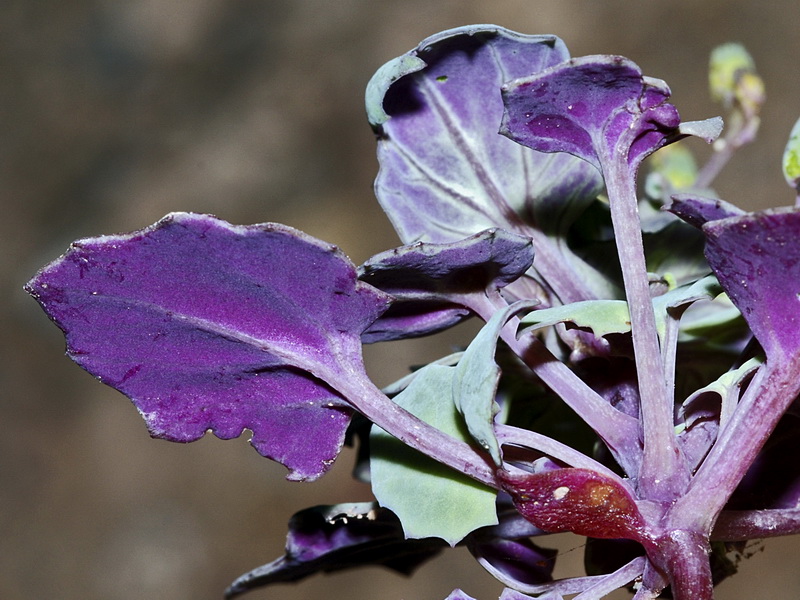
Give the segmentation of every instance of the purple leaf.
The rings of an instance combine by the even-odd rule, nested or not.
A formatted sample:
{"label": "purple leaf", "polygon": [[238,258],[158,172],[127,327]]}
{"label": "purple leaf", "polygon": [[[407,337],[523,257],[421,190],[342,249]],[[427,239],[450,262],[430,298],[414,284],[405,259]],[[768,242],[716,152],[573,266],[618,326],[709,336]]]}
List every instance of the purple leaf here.
{"label": "purple leaf", "polygon": [[381,253],[371,258],[359,268],[360,279],[379,289],[392,295],[395,300],[391,308],[367,329],[363,337],[364,342],[384,341],[426,335],[449,327],[469,316],[476,298],[503,287],[520,277],[531,265],[533,258],[533,249],[530,239],[501,230],[491,229],[454,243],[437,244],[420,242]]}
{"label": "purple leaf", "polygon": [[769,358],[797,356],[800,351],[800,229],[800,211],[791,208],[776,209],[708,222],[703,228],[707,237],[706,258],[729,297],[740,311]]}
{"label": "purple leaf", "polygon": [[620,538],[631,539],[641,542],[645,541],[645,521],[629,491],[614,478],[584,468],[566,468],[537,474],[511,475],[503,471],[497,471],[504,490],[508,492],[521,514],[535,526],[547,532],[556,533],[570,531],[583,536],[598,538]]}
{"label": "purple leaf", "polygon": [[514,284],[518,298],[541,297],[542,279],[546,279],[563,302],[596,297],[585,274],[575,274],[576,269],[590,270],[558,239],[602,189],[602,181],[595,169],[568,155],[546,155],[526,149],[497,134],[503,113],[500,86],[510,79],[528,75],[567,60],[569,54],[562,41],[552,36],[526,36],[495,26],[480,25],[449,30],[428,38],[416,48],[382,68],[371,83],[367,93],[368,115],[379,139],[378,157],[381,167],[375,186],[377,197],[404,243],[419,241],[450,242],[495,226],[533,238],[539,255],[533,281],[527,278]]}
{"label": "purple leaf", "polygon": [[314,507],[296,513],[290,520],[285,555],[238,578],[226,591],[226,598],[232,598],[256,588],[276,583],[298,581],[312,575],[371,565],[381,565],[407,576],[446,547],[439,539],[405,540],[398,518],[390,512],[372,503],[357,503]]}
{"label": "purple leaf", "polygon": [[[527,36],[493,26],[473,26],[442,32],[425,40],[398,62],[393,85],[372,90],[367,99],[386,113],[368,115],[380,137],[379,158],[382,166],[376,185],[377,196],[405,242],[420,240],[451,241],[491,227],[518,222],[520,215],[530,212],[538,198],[568,199],[583,195],[588,202],[596,196],[600,183],[596,175],[568,156],[556,159],[517,148],[497,133],[503,111],[499,87],[509,79],[525,76],[566,60],[569,53],[561,40],[552,36]],[[383,99],[372,98],[385,92]]]}
{"label": "purple leaf", "polygon": [[745,215],[744,211],[733,205],[720,199],[702,197],[690,194],[679,194],[672,197],[672,202],[664,208],[695,227],[701,228],[707,222],[735,216]]}
{"label": "purple leaf", "polygon": [[467,543],[470,551],[480,564],[497,579],[507,585],[517,586],[524,585],[529,586],[552,581],[552,574],[558,550],[541,548],[527,538],[517,539],[508,539],[497,538]]}
{"label": "purple leaf", "polygon": [[238,437],[246,427],[253,431],[252,445],[262,454],[284,464],[290,470],[289,479],[314,479],[326,471],[340,450],[352,412],[346,400],[325,383],[362,369],[359,334],[388,306],[388,296],[357,280],[354,265],[334,247],[282,225],[233,226],[212,216],[176,213],[139,232],[77,241],[66,254],[42,270],[26,287],[66,335],[69,356],[90,373],[132,398],[153,436],[180,442],[194,441],[210,430],[223,439]]}
{"label": "purple leaf", "polygon": [[573,59],[531,76],[508,83],[503,89],[506,111],[501,129],[502,134],[528,147],[544,152],[567,152],[585,160],[601,171],[605,170],[605,161],[621,154],[634,169],[647,155],[665,144],[676,135],[680,120],[677,110],[666,101],[671,92],[664,82],[643,76],[637,65],[625,58],[613,56],[588,56]]}

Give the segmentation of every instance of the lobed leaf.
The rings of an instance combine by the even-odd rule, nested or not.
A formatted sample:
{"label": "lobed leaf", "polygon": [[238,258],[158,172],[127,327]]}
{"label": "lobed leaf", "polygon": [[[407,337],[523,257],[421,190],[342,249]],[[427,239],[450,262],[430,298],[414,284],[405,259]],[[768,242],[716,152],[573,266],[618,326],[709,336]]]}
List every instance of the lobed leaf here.
{"label": "lobed leaf", "polygon": [[[370,440],[371,458],[371,477],[373,492],[381,505],[391,510],[400,518],[406,536],[411,538],[440,537],[453,546],[475,529],[498,523],[495,507],[496,492],[408,447],[374,425]],[[456,439],[469,441],[470,437],[460,415],[453,404],[451,391],[455,368],[441,365],[429,365],[420,370],[404,391],[394,398],[396,403],[424,421]]]}
{"label": "lobed leaf", "polygon": [[126,235],[88,239],[75,242],[66,254],[43,269],[26,287],[65,334],[69,356],[97,378],[132,398],[153,436],[180,442],[194,441],[210,430],[223,440],[239,436],[246,427],[254,432],[251,442],[258,452],[287,466],[290,479],[313,479],[325,472],[339,452],[352,412],[346,399],[331,387],[337,375],[361,370],[360,334],[389,304],[388,296],[357,280],[354,265],[334,247],[280,224],[235,226],[208,215],[173,213],[147,229]]}
{"label": "lobed leaf", "polygon": [[533,330],[561,323],[571,323],[578,327],[589,329],[597,336],[603,336],[614,333],[628,333],[630,329],[630,317],[626,301],[621,300],[595,300],[572,303],[567,305],[534,311],[525,316],[520,320],[522,325],[531,325]]}

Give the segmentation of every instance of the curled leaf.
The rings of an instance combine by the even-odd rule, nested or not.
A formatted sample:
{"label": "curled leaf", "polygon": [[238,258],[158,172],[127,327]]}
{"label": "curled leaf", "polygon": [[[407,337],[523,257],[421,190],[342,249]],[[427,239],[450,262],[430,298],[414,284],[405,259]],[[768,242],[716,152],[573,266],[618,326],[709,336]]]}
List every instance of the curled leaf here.
{"label": "curled leaf", "polygon": [[334,247],[280,224],[235,226],[208,215],[176,213],[139,232],[77,241],[63,257],[44,268],[26,287],[66,335],[69,356],[96,377],[130,397],[146,421],[152,436],[188,443],[211,431],[224,440],[239,436],[246,427],[254,433],[251,442],[258,451],[290,468],[289,479],[314,479],[326,471],[339,452],[352,412],[346,399],[331,387],[339,374],[352,373],[361,363],[360,334],[389,304],[388,296],[358,281],[354,265]]}
{"label": "curled leaf", "polygon": [[503,111],[499,89],[506,80],[530,74],[559,63],[569,57],[563,42],[554,36],[525,36],[500,27],[481,25],[445,31],[422,41],[418,47],[380,70],[368,91],[368,115],[378,134],[381,170],[376,183],[376,195],[404,241],[453,241],[496,225],[511,229],[526,213],[532,215],[539,199],[567,204],[581,196],[586,202],[596,197],[600,182],[596,174],[568,156],[556,159],[521,149],[497,134]]}
{"label": "curled leaf", "polygon": [[671,92],[664,82],[643,76],[638,66],[621,56],[587,56],[569,60],[531,76],[510,82],[503,87],[503,98],[506,108],[501,130],[504,135],[528,147],[544,152],[567,152],[588,162],[602,172],[606,161],[622,155],[633,168],[655,150],[674,139],[680,120],[677,110],[666,101]]}
{"label": "curled leaf", "polygon": [[496,312],[469,345],[454,371],[452,387],[453,399],[457,408],[463,416],[468,429],[473,438],[488,452],[497,466],[502,463],[499,444],[494,431],[494,417],[500,410],[495,398],[502,369],[495,363],[495,353],[500,333],[510,319],[517,313],[535,306],[536,301],[521,301]]}
{"label": "curled leaf", "polygon": [[734,205],[718,198],[708,198],[691,194],[680,194],[672,196],[672,202],[664,208],[695,227],[700,228],[707,222],[745,214],[745,212]]}
{"label": "curled leaf", "polygon": [[366,342],[384,341],[430,334],[455,324],[471,314],[471,309],[487,295],[513,282],[529,269],[533,260],[534,250],[530,239],[498,229],[490,229],[456,242],[439,244],[419,242],[384,252],[372,257],[359,268],[359,279],[393,296],[394,301],[389,310],[367,329],[362,338]]}
{"label": "curled leaf", "polygon": [[440,552],[445,546],[441,541],[432,539],[420,540],[405,540],[398,518],[389,511],[371,503],[354,503],[313,507],[296,513],[290,520],[285,555],[272,562],[257,568],[236,579],[226,591],[225,597],[230,599],[250,590],[276,583],[299,581],[317,573],[325,573],[371,565],[380,565],[407,575]]}

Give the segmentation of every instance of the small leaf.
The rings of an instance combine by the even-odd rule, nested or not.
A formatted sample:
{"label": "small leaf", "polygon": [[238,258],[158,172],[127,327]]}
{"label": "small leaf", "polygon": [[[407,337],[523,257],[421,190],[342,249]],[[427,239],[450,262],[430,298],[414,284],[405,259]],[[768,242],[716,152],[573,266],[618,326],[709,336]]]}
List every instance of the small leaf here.
{"label": "small leaf", "polygon": [[695,227],[700,228],[707,222],[745,214],[745,212],[734,205],[718,198],[708,198],[691,194],[680,194],[672,196],[672,203],[664,208]]}
{"label": "small leaf", "polygon": [[[371,455],[371,475],[373,491],[380,504],[395,513],[401,520],[406,537],[413,538],[440,537],[453,546],[476,528],[498,523],[495,507],[496,492],[410,448],[375,426],[370,439]],[[429,365],[420,370],[405,390],[393,399],[396,403],[424,421],[456,439],[470,441],[464,422],[450,398],[455,368],[439,365]]]}
{"label": "small leaf", "polygon": [[691,136],[699,138],[710,144],[717,140],[721,134],[724,128],[724,120],[720,117],[714,117],[699,121],[681,122],[678,128],[678,133],[683,136]]}
{"label": "small leaf", "polygon": [[[694,420],[704,417],[718,418],[720,426],[724,426],[739,400],[738,390],[746,379],[763,364],[763,358],[752,358],[739,367],[726,372],[713,382],[697,390],[684,401],[680,410],[679,415],[685,418],[687,428],[691,427]],[[721,408],[713,407],[713,414],[709,415],[707,410],[697,399],[710,394],[716,395]]]}
{"label": "small leaf", "polygon": [[499,472],[504,489],[509,493],[521,514],[534,525],[547,532],[556,533],[570,531],[583,536],[598,538],[623,538],[644,541],[645,522],[629,492],[616,480],[588,469],[574,468],[566,468],[542,473],[512,476],[504,471]]}
{"label": "small leaf", "polygon": [[500,132],[523,145],[542,152],[567,152],[588,162],[603,172],[607,162],[621,156],[634,168],[649,154],[677,137],[680,120],[677,110],[667,100],[671,92],[664,82],[643,76],[638,66],[623,57],[602,55],[575,58],[530,76],[510,82],[503,87],[503,98],[506,110]]}
{"label": "small leaf", "polygon": [[315,479],[327,470],[339,452],[352,412],[346,399],[329,385],[361,368],[360,333],[388,306],[388,296],[358,281],[354,265],[334,247],[283,225],[269,224],[239,227],[207,215],[174,213],[141,232],[77,241],[63,257],[44,268],[26,287],[66,335],[69,356],[93,375],[130,397],[146,421],[152,436],[180,442],[194,441],[210,430],[223,440],[239,436],[246,427],[253,432],[252,444],[260,453],[287,466],[290,479]]}
{"label": "small leaf", "polygon": [[[598,300],[573,303],[568,305],[534,311],[520,319],[523,325],[533,325],[533,329],[549,326],[559,323],[571,323],[577,327],[589,329],[597,336],[628,333],[631,328],[627,302],[620,300]],[[698,281],[674,289],[652,299],[656,321],[656,326],[659,336],[663,338],[670,312],[702,299],[712,300],[723,291],[715,277],[709,276]]]}
{"label": "small leaf", "polygon": [[490,454],[496,465],[500,465],[502,461],[499,445],[494,432],[494,417],[500,411],[495,398],[501,371],[494,358],[499,335],[506,324],[517,312],[531,308],[536,305],[536,301],[522,301],[495,313],[470,344],[455,369],[452,386],[452,392],[455,405],[463,416],[472,437]]}
{"label": "small leaf", "polygon": [[615,333],[626,333],[630,331],[630,317],[626,301],[620,300],[597,300],[572,303],[567,305],[533,311],[521,319],[522,325],[532,325],[536,329],[561,323],[572,323],[577,327],[589,329],[597,336],[603,336]]}
{"label": "small leaf", "polygon": [[699,280],[671,290],[653,299],[653,303],[656,320],[656,325],[659,335],[663,339],[665,332],[667,319],[677,312],[681,312],[692,303],[702,300],[712,300],[722,293],[722,289],[715,276],[708,276]]}

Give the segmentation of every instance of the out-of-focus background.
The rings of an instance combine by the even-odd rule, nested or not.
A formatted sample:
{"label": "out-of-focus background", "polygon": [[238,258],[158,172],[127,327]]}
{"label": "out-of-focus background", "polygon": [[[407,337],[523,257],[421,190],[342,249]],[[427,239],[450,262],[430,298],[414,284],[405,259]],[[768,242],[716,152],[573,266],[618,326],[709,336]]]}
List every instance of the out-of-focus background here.
{"label": "out-of-focus background", "polygon": [[[750,48],[769,93],[760,140],[739,153],[717,186],[723,197],[750,208],[789,203],[794,199],[780,173],[780,157],[790,128],[800,113],[798,1],[676,0],[669,2],[609,0],[394,0],[267,0],[6,0],[0,4],[0,230],[3,305],[0,372],[0,598],[84,600],[217,599],[234,576],[281,555],[287,519],[294,511],[315,504],[369,499],[369,489],[350,480],[351,455],[345,453],[329,475],[311,485],[285,482],[283,468],[259,457],[243,439],[225,442],[210,437],[186,446],[151,440],[132,405],[121,395],[98,383],[63,356],[63,338],[20,287],[40,266],[60,255],[75,238],[142,228],[174,210],[208,211],[238,224],[278,220],[340,245],[357,263],[397,241],[370,192],[376,169],[373,137],[363,115],[363,89],[375,68],[439,30],[477,22],[497,23],[526,33],[554,33],[565,39],[573,54],[614,53],[629,56],[649,75],[667,80],[683,117],[692,120],[719,114],[707,95],[707,55],[716,44],[738,40]],[[376,569],[323,577],[252,593],[251,598],[443,599],[455,586],[485,600],[496,598],[501,588],[461,551],[453,551],[408,579]],[[721,600],[800,596],[799,541],[769,540],[717,594]],[[405,365],[430,360],[439,352],[411,342],[369,350],[369,367],[380,384],[404,374]],[[560,540],[563,564],[580,564],[579,539]],[[458,343],[459,331],[443,343]]]}

